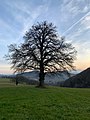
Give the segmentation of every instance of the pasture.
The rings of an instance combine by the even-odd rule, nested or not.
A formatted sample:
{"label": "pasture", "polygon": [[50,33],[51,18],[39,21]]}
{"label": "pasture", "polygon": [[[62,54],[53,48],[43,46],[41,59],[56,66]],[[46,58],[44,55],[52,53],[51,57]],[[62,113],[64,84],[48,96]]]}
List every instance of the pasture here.
{"label": "pasture", "polygon": [[72,88],[67,88],[53,87],[49,87],[49,86],[46,88],[45,89],[35,88],[35,86],[24,85],[20,85],[16,86],[13,82],[12,84],[9,79],[0,79],[0,120],[90,120],[90,89],[84,89],[76,88],[78,89]]}

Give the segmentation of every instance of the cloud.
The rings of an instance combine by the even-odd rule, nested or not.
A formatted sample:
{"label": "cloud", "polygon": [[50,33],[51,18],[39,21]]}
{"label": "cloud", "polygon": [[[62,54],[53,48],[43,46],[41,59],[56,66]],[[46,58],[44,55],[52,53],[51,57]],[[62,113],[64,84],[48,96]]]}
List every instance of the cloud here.
{"label": "cloud", "polygon": [[[87,1],[89,0],[85,1],[87,0],[69,0],[71,1],[67,0],[63,0],[63,3],[61,9],[62,13],[64,13],[64,12],[69,14],[65,14],[67,18],[72,17],[69,19],[71,19],[78,15],[82,13],[86,13],[89,12],[90,8],[90,2]],[[64,7],[63,8],[63,6],[64,6]]]}
{"label": "cloud", "polygon": [[[78,53],[78,57],[79,59],[79,55],[83,56],[83,52],[86,56],[86,58],[90,51],[89,47],[90,43],[89,44],[90,32],[90,0],[48,0],[25,0],[8,0],[11,2],[9,2],[6,0],[2,2],[5,4],[2,4],[3,8],[0,13],[0,15],[2,14],[2,16],[0,16],[0,28],[1,28],[0,33],[0,52],[1,50],[4,51],[0,54],[4,54],[7,50],[6,46],[9,44],[14,42],[18,44],[19,43],[23,41],[23,37],[26,31],[28,31],[29,28],[38,21],[40,22],[43,20],[48,20],[49,22],[53,22],[58,28],[58,32],[64,35],[75,45],[77,50],[79,51]],[[85,46],[83,45],[81,44],[85,44]],[[2,12],[2,10],[3,11],[3,15]],[[84,48],[83,49],[83,50],[80,49]],[[5,51],[3,50],[4,48],[5,50]]]}
{"label": "cloud", "polygon": [[61,11],[60,9],[61,15],[62,17],[63,15],[63,17],[62,21],[67,22],[68,20],[73,18],[78,12],[78,7],[73,4],[73,0],[69,1],[68,0],[64,0],[61,6],[60,7]]}
{"label": "cloud", "polygon": [[90,12],[88,12],[89,14],[86,15],[88,16],[86,16],[78,22],[80,22],[80,25],[79,23],[78,27],[72,36],[74,37],[72,38],[77,37],[82,35],[83,36],[87,35],[87,39],[88,37],[88,32],[90,35],[90,16]]}
{"label": "cloud", "polygon": [[89,8],[86,6],[85,6],[82,11],[84,13],[88,12]]}
{"label": "cloud", "polygon": [[3,44],[4,42],[6,40],[6,37],[3,34],[4,33],[5,35],[5,32],[7,36],[8,34],[7,39],[7,42],[6,43],[10,42],[8,41],[13,41],[13,40],[20,43],[23,40],[20,40],[24,37],[23,36],[28,29],[35,23],[37,18],[42,14],[46,14],[44,13],[48,11],[48,3],[42,4],[37,5],[31,1],[30,0],[28,4],[27,2],[23,0],[22,2],[20,1],[15,1],[11,0],[10,2],[6,1],[4,5],[7,11],[9,22],[5,21],[7,20],[2,20],[0,24],[0,27],[3,28],[3,29],[2,36],[4,36],[5,40],[3,38],[2,41],[3,39]]}
{"label": "cloud", "polygon": [[90,29],[90,15],[86,16],[81,22],[81,24],[84,28],[86,30]]}
{"label": "cloud", "polygon": [[9,31],[10,32],[14,32],[14,31],[10,25],[5,21],[1,19],[0,20],[0,28],[3,28],[1,29],[0,30],[0,34],[2,34],[4,30],[5,33],[5,31],[8,32]]}
{"label": "cloud", "polygon": [[[85,0],[62,0],[61,4],[59,6],[59,13],[60,11],[58,18],[58,20],[57,20],[60,25],[61,29],[63,35],[67,35],[66,34],[71,32],[73,28],[75,28],[78,23],[78,22],[83,16],[89,12],[90,8],[90,0],[88,3],[88,0],[87,1]],[[58,15],[58,12],[57,13]]]}
{"label": "cloud", "polygon": [[32,3],[34,2],[29,1],[28,5],[27,2],[23,1],[22,2],[18,1],[19,2],[13,1],[10,2],[12,3],[8,2],[7,3],[7,4],[9,8],[11,11],[10,11],[12,15],[17,22],[19,22],[19,25],[21,25],[20,33],[17,39],[19,39],[16,41],[20,41],[20,40],[28,29],[35,23],[37,18],[41,15],[48,11],[48,4],[47,3],[38,5],[34,4]]}
{"label": "cloud", "polygon": [[0,20],[0,29],[1,27],[0,32],[0,48],[4,47],[3,48],[5,47],[5,49],[7,45],[11,43],[11,41],[13,41],[15,37],[15,35],[13,34],[17,33],[13,27],[11,26],[5,21],[1,19]]}
{"label": "cloud", "polygon": [[[88,13],[87,13],[77,21],[66,30],[63,34],[63,35],[67,33],[68,33],[68,31],[72,30],[77,24],[81,22],[82,25],[84,22],[84,24],[88,21],[87,25],[89,25],[90,25],[89,23],[90,21],[84,19],[89,19],[87,17],[90,13],[89,11]],[[86,26],[85,25],[85,27],[86,27]],[[88,27],[89,26],[87,26],[87,27]],[[81,29],[81,28],[80,27],[80,29]],[[80,32],[80,31],[79,30],[79,32]]]}

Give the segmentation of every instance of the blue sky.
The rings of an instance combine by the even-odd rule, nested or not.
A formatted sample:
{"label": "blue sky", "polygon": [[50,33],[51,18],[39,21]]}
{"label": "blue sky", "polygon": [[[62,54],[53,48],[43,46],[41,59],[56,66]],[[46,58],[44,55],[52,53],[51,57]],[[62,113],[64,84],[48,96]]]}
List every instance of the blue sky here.
{"label": "blue sky", "polygon": [[52,23],[57,26],[57,30],[60,36],[64,36],[66,37],[66,41],[71,42],[76,49],[78,53],[77,54],[77,59],[75,62],[76,68],[79,69],[84,69],[88,67],[90,67],[90,0],[0,0],[0,73],[9,73],[13,71],[11,70],[10,69],[10,64],[3,58],[6,53],[7,55],[8,51],[8,47],[6,47],[12,43],[14,43],[19,44],[23,42],[23,36],[28,29],[34,24],[38,22],[41,22],[45,20]]}

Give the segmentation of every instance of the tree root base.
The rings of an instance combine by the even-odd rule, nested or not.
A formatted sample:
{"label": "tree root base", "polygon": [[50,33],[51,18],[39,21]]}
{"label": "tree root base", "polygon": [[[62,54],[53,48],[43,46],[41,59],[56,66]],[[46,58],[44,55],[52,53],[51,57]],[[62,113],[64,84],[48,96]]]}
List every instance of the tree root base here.
{"label": "tree root base", "polygon": [[41,86],[42,85],[37,85],[36,88],[46,88],[46,86],[45,85]]}

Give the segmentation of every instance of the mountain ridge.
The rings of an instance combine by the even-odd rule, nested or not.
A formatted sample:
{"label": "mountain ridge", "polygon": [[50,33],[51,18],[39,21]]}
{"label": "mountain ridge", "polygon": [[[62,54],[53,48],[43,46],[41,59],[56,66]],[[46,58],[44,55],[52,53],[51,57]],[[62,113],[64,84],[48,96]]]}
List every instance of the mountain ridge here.
{"label": "mountain ridge", "polygon": [[63,82],[63,87],[73,87],[78,88],[76,87],[83,88],[81,87],[88,88],[86,87],[90,88],[90,67],[88,67],[88,68],[78,74],[74,76],[69,78],[70,79],[65,80],[65,82]]}
{"label": "mountain ridge", "polygon": [[[60,83],[60,82],[64,81],[73,75],[67,71],[58,71],[56,72],[50,72],[46,73],[44,82],[46,83],[44,84],[54,85],[58,85],[59,87]],[[38,81],[39,79],[39,71],[30,71],[32,72],[27,72],[19,74],[21,76],[25,77],[30,80],[33,80]]]}

